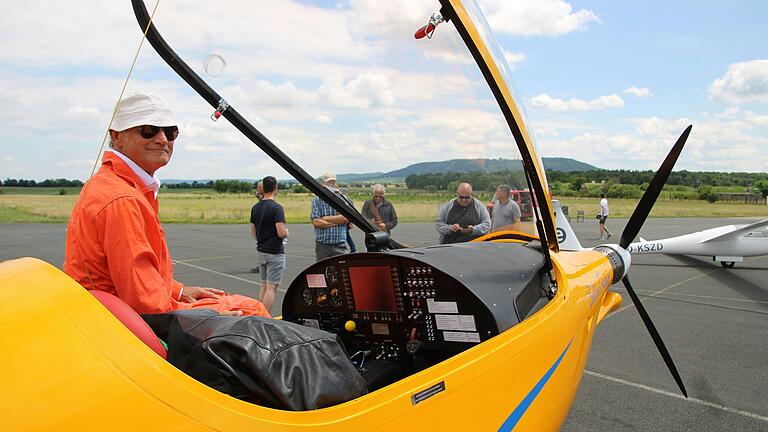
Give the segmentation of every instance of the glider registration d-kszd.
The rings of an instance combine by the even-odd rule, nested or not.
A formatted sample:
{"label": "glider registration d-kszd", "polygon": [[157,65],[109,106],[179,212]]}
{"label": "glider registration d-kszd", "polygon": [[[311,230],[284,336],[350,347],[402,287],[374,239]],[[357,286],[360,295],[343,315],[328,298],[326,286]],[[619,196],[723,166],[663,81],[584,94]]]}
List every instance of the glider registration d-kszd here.
{"label": "glider registration d-kszd", "polygon": [[[638,234],[689,136],[690,126],[679,136],[628,222],[619,243],[571,251],[561,248],[543,166],[511,88],[510,68],[481,11],[473,0],[441,0],[428,24],[416,33],[418,41],[400,36],[397,46],[404,53],[389,52],[378,38],[363,48],[381,50],[361,63],[409,58],[418,64],[388,80],[405,86],[379,98],[384,124],[414,127],[414,132],[388,136],[393,141],[412,138],[438,150],[485,144],[520,153],[520,189],[529,187],[537,214],[531,231],[497,231],[468,243],[410,248],[380,232],[353,207],[323,186],[243,117],[234,106],[198,76],[170,46],[152,23],[143,1],[132,0],[137,19],[153,48],[212,108],[290,174],[366,233],[367,252],[327,258],[303,270],[287,289],[283,304],[283,320],[337,334],[348,351],[351,363],[362,370],[375,361],[383,369],[366,394],[343,403],[297,412],[243,401],[217,391],[181,372],[140,340],[81,286],[51,265],[30,257],[0,263],[0,340],[5,352],[0,361],[4,399],[2,423],[7,430],[53,430],[382,431],[418,429],[446,430],[557,431],[566,418],[579,386],[596,328],[623,300],[608,288],[622,281],[680,390],[688,395],[670,354],[629,280],[630,242]],[[476,109],[449,111],[443,98],[450,96],[462,101],[486,95]],[[392,107],[398,97],[418,105],[402,119]],[[367,124],[359,119],[378,110],[356,107],[348,124]],[[392,69],[380,68],[377,73],[358,75],[378,83]],[[449,68],[474,74],[469,80],[443,72]],[[351,100],[322,99],[339,111]],[[473,142],[489,124],[502,127]],[[312,385],[297,379],[296,393]],[[387,35],[400,27],[393,26],[369,38]],[[367,51],[350,48],[345,53],[352,57]],[[256,26],[266,17],[254,17],[247,25]],[[416,78],[425,78],[425,88],[414,85]],[[392,155],[409,150],[393,146]],[[216,31],[238,34],[221,25]],[[191,13],[193,8],[185,8],[171,13]],[[417,128],[430,129],[421,139]],[[328,32],[319,36],[335,34],[332,21]],[[295,21],[284,26],[290,34]],[[321,90],[335,84],[327,80]]]}

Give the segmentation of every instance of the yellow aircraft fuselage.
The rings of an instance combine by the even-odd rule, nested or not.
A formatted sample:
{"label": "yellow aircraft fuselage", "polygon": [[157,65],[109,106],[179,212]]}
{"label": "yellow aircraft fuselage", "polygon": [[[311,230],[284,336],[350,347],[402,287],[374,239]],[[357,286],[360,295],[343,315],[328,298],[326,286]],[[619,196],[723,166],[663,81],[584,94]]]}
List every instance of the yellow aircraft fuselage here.
{"label": "yellow aircraft fuselage", "polygon": [[[557,430],[565,419],[578,388],[596,325],[622,302],[618,294],[607,291],[614,277],[611,265],[602,253],[591,251],[553,253],[552,258],[559,289],[555,298],[533,316],[499,335],[442,362],[365,396],[334,407],[302,412],[281,411],[247,403],[213,390],[182,373],[150,350],[77,283],[51,265],[29,257],[0,263],[0,343],[5,349],[1,359],[4,430],[153,430],[364,431],[409,430],[420,427],[442,430]],[[437,394],[415,404],[412,397],[432,387]]]}

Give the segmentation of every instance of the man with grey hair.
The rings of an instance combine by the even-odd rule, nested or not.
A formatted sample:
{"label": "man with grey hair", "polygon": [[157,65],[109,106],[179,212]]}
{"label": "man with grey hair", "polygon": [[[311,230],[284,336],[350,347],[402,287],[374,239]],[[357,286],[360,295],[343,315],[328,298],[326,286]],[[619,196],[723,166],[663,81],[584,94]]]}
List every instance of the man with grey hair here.
{"label": "man with grey hair", "polygon": [[439,210],[435,223],[435,227],[439,234],[441,244],[465,242],[484,235],[489,231],[491,225],[490,216],[485,206],[478,200],[472,196],[473,192],[471,184],[467,183],[459,183],[456,192],[456,198],[451,200]]}
{"label": "man with grey hair", "polygon": [[492,222],[491,231],[504,230],[520,231],[520,226],[521,210],[516,202],[510,198],[511,186],[504,184],[500,184],[496,189],[491,205],[491,210]]}
{"label": "man with grey hair", "polygon": [[[317,261],[330,257],[347,253],[346,243],[348,230],[348,225],[349,221],[326,202],[319,197],[315,197],[311,204],[310,220],[314,228],[315,240],[315,252]],[[337,187],[335,174],[329,172],[325,172],[320,179],[320,182],[328,189],[335,194],[341,195]]]}
{"label": "man with grey hair", "polygon": [[161,183],[155,172],[169,163],[179,131],[174,115],[163,98],[147,93],[134,93],[120,100],[109,131],[111,149],[104,153],[101,168],[83,187],[70,217],[67,229],[64,271],[86,289],[103,291],[118,297],[140,314],[161,313],[184,309],[200,308],[213,309],[225,315],[249,315],[270,316],[262,303],[254,299],[238,295],[231,295],[219,289],[184,285],[174,279],[173,264],[158,214],[158,191]]}
{"label": "man with grey hair", "polygon": [[373,185],[373,198],[364,202],[361,214],[368,219],[380,230],[389,233],[398,223],[396,211],[392,203],[384,198],[385,192],[385,187],[380,184]]}

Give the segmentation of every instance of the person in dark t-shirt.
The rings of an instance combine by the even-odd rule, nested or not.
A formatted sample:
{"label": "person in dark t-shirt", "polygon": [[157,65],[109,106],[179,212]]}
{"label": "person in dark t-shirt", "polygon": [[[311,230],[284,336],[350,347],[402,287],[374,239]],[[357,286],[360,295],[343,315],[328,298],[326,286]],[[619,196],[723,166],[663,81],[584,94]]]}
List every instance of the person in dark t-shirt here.
{"label": "person in dark t-shirt", "polygon": [[257,259],[262,281],[259,299],[269,311],[274,302],[277,287],[281,281],[286,262],[285,258],[284,241],[289,235],[285,222],[284,208],[274,200],[278,191],[276,178],[272,176],[266,176],[262,181],[263,196],[262,200],[252,207],[250,220],[251,235],[257,242]]}

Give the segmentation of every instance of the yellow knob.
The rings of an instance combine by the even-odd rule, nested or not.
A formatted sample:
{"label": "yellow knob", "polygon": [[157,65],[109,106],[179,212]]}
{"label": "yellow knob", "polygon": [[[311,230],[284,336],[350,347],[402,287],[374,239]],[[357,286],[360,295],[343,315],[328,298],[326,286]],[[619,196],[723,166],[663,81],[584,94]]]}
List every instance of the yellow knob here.
{"label": "yellow knob", "polygon": [[348,320],[345,324],[345,329],[349,332],[354,332],[356,329],[356,324],[354,321],[350,320]]}

